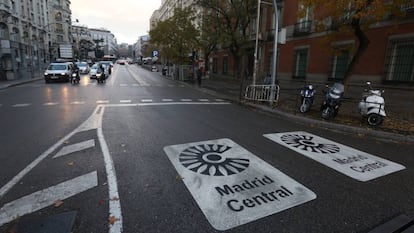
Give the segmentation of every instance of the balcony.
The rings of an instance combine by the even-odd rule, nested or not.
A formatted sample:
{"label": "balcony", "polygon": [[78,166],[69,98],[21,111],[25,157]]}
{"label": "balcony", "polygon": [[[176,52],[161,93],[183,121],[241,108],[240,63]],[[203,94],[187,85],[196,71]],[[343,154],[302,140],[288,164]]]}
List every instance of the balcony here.
{"label": "balcony", "polygon": [[306,20],[308,21],[303,21],[299,22],[294,25],[294,29],[293,36],[305,36],[310,34],[311,33],[312,25],[312,20]]}

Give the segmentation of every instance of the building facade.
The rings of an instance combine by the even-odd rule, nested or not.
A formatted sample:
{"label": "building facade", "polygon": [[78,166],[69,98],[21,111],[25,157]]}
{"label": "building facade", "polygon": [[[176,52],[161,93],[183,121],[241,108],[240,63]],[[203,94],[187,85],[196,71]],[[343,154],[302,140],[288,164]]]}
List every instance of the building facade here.
{"label": "building facade", "polygon": [[0,38],[1,42],[0,59],[0,79],[6,80],[19,78],[26,75],[33,75],[37,72],[43,70],[48,63],[59,56],[58,52],[59,44],[72,44],[72,39],[70,36],[71,19],[70,0],[55,0],[51,1],[43,0],[0,0]]}
{"label": "building facade", "polygon": [[95,29],[91,28],[89,30],[92,40],[96,44],[94,45],[101,48],[105,56],[106,55],[113,55],[117,54],[117,42],[115,36],[109,30],[105,29]]}
{"label": "building facade", "polygon": [[[335,34],[337,27],[332,21],[326,20],[325,30],[317,29],[316,21],[321,19],[316,11],[303,14],[299,14],[300,4],[298,0],[279,2],[279,31],[285,31],[284,43],[278,45],[277,68],[277,76],[279,80],[302,80],[314,82],[342,81],[358,43],[357,39],[350,34]],[[366,29],[369,45],[352,71],[351,82],[358,83],[368,80],[379,83],[414,83],[414,5],[405,5],[400,7],[406,14],[404,18],[397,19],[390,17],[372,24]],[[272,71],[273,46],[275,22],[273,6],[262,3],[260,13],[258,57],[259,61],[257,71],[259,80]],[[234,70],[234,60],[228,51],[218,50],[210,57],[211,75],[222,77],[235,77]],[[247,71],[251,75],[254,67],[253,58],[251,49],[247,48]],[[255,38],[256,33],[252,29],[250,37]]]}

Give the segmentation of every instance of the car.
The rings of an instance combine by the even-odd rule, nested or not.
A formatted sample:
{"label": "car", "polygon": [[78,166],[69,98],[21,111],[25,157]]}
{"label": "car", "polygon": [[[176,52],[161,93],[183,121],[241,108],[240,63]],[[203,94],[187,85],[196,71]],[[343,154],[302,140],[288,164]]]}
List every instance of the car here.
{"label": "car", "polygon": [[[95,65],[94,63],[90,69],[89,74],[90,79],[96,79],[98,70],[100,64],[99,63],[95,63]],[[109,73],[109,71],[108,66],[104,65],[103,64],[105,77],[108,77]]]}
{"label": "car", "polygon": [[118,59],[117,64],[121,65],[125,65],[125,60],[119,60]]}
{"label": "car", "polygon": [[113,65],[112,61],[99,61],[99,64],[101,64],[107,67],[108,69],[108,73],[111,74],[112,69]]}
{"label": "car", "polygon": [[83,62],[78,62],[76,63],[79,69],[80,73],[85,74],[89,73],[90,69],[89,65],[87,64],[89,63]]}
{"label": "car", "polygon": [[73,71],[73,64],[69,62],[58,62],[54,63],[50,63],[44,73],[44,79],[47,84],[51,81],[58,80],[62,80],[68,82],[70,81]]}

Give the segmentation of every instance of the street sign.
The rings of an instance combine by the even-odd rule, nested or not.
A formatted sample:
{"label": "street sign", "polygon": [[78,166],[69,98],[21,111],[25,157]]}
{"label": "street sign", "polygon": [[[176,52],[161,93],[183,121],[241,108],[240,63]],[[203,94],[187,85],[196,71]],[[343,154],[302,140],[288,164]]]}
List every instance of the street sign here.
{"label": "street sign", "polygon": [[279,212],[302,204],[316,198],[315,194],[310,190],[245,149],[228,138],[215,140],[168,146],[164,148],[165,152],[195,200],[211,225],[218,230],[226,230]]}
{"label": "street sign", "polygon": [[362,181],[368,181],[397,171],[405,169],[405,167],[401,165],[361,151],[306,132],[292,132],[269,134],[265,134],[264,136],[273,141],[288,148],[340,172],[357,180]]}
{"label": "street sign", "polygon": [[152,57],[158,57],[159,54],[157,50],[154,50],[152,53]]}

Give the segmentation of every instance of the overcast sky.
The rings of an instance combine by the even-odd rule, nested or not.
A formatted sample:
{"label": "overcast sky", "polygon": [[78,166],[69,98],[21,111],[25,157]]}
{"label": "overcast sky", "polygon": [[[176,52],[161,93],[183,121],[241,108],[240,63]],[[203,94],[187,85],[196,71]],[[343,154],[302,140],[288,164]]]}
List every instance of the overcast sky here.
{"label": "overcast sky", "polygon": [[117,0],[113,1],[103,0],[71,0],[72,20],[78,19],[80,23],[72,23],[75,25],[83,25],[92,28],[104,28],[112,32],[116,37],[118,44],[123,43],[132,44],[136,42],[139,36],[147,35],[149,30],[149,20],[153,12],[161,6],[161,0]]}

